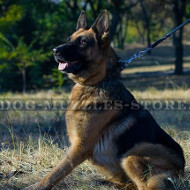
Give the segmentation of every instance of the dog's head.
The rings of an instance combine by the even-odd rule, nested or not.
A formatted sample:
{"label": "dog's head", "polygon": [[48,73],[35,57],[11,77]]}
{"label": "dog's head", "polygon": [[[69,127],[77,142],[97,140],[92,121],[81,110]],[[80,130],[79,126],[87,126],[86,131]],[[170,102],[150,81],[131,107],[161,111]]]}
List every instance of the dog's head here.
{"label": "dog's head", "polygon": [[68,42],[53,49],[53,54],[54,52],[55,59],[59,64],[58,69],[63,72],[66,72],[70,78],[76,82],[83,84],[88,84],[86,85],[94,84],[102,80],[106,76],[106,72],[108,67],[107,63],[110,56],[110,52],[112,51],[110,47],[109,34],[109,22],[108,15],[107,11],[103,11],[98,17],[92,26],[88,28],[85,11],[82,11],[79,17],[77,24],[76,31],[68,38]]}

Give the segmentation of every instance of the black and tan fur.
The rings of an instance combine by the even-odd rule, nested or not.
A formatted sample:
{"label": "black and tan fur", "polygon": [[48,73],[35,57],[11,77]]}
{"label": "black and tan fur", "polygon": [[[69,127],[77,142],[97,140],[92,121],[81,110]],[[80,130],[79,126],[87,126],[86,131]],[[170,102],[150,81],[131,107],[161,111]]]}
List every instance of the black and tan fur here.
{"label": "black and tan fur", "polygon": [[[55,58],[57,62],[68,63],[68,67],[65,70],[70,78],[76,83],[72,90],[70,98],[70,102],[66,112],[66,121],[68,134],[71,146],[67,154],[57,167],[52,170],[46,177],[35,184],[25,189],[47,190],[53,187],[77,166],[87,159],[91,160],[94,165],[98,167],[108,180],[118,185],[127,189],[136,188],[139,190],[167,190],[173,187],[168,178],[176,177],[180,174],[183,174],[185,162],[183,152],[180,146],[165,132],[160,127],[148,111],[138,104],[133,96],[124,86],[120,80],[120,69],[117,55],[111,47],[109,40],[109,23],[107,11],[103,11],[99,16],[91,28],[87,27],[86,16],[83,11],[78,19],[77,30],[70,37],[68,42],[55,48],[54,51]],[[128,184],[129,180],[133,182],[134,186]]]}

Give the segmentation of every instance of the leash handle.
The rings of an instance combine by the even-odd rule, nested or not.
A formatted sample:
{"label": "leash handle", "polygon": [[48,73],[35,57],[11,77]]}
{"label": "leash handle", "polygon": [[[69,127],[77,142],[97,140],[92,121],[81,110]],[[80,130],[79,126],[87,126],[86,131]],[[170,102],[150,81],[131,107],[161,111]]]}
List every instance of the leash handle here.
{"label": "leash handle", "polygon": [[178,30],[180,29],[184,26],[190,22],[190,18],[188,19],[183,23],[177,27],[175,28],[170,32],[163,36],[158,40],[152,44],[148,47],[146,49],[134,54],[130,59],[126,60],[121,60],[121,59],[117,62],[121,64],[121,70],[125,69],[125,67],[127,67],[129,63],[131,63],[133,60],[138,59],[139,59],[146,54],[146,53],[150,51],[159,44],[163,41],[169,37]]}

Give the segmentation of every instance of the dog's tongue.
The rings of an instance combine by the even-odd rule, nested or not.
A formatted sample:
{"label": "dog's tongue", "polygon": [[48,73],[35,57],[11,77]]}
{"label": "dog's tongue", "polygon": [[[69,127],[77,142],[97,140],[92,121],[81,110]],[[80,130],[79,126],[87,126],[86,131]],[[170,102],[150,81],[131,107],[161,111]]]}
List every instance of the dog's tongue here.
{"label": "dog's tongue", "polygon": [[65,70],[65,69],[68,64],[69,63],[59,63],[58,70],[62,71]]}

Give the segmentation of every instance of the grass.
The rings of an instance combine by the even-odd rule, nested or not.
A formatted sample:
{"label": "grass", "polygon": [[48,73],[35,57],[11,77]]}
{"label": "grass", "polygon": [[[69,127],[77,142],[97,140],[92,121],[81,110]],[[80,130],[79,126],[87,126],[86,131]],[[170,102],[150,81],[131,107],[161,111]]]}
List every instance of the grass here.
{"label": "grass", "polygon": [[[24,143],[20,142],[17,150],[6,149],[0,153],[1,161],[1,175],[5,175],[3,180],[1,180],[1,189],[17,189],[21,188],[26,185],[30,184],[36,181],[50,171],[57,165],[62,158],[66,150],[67,149],[63,150],[57,147],[51,140],[44,137],[41,137],[35,141],[30,138]],[[88,189],[118,189],[114,185],[106,184],[108,185],[103,185],[98,181],[105,178],[95,170],[89,162],[84,162],[71,173],[62,183],[58,185],[55,189],[75,189],[79,190],[83,189],[87,190]],[[171,130],[171,134],[175,133],[176,137],[183,147],[186,153],[186,159],[189,160],[190,158],[189,145],[189,134],[185,134],[188,136],[185,140],[178,137],[179,134]],[[189,177],[188,173],[184,179],[184,183],[179,185],[183,186],[185,184]],[[182,190],[188,190],[184,186]]]}
{"label": "grass", "polygon": [[[66,134],[65,128],[64,111],[57,110],[55,111],[13,111],[0,112],[0,189],[4,190],[19,189],[35,182],[44,176],[56,166],[63,157],[68,148],[68,140]],[[147,99],[153,102],[156,100],[166,101],[164,100],[175,100],[173,101],[183,100],[190,104],[190,75],[178,76],[166,73],[172,68],[170,61],[164,64],[166,60],[159,61],[159,65],[151,60],[152,67],[147,67],[146,64],[149,58],[143,60],[144,67],[138,66],[142,63],[138,62],[131,66],[123,72],[122,79],[124,83],[133,93],[137,100],[141,101]],[[173,111],[169,110],[150,110],[157,121],[176,141],[180,143],[184,151],[186,159],[186,176],[179,182],[177,182],[178,190],[189,190],[190,176],[190,132],[189,121],[190,109],[184,110],[178,110]],[[98,189],[103,190],[111,190],[118,189],[112,184],[100,182],[106,179],[87,161],[79,166],[58,185],[53,189],[84,190]],[[0,100],[5,99],[13,100],[17,99],[28,100],[36,99],[40,101],[46,99],[68,99],[70,93],[68,89],[63,89],[62,93],[58,94],[53,91],[41,91],[37,93],[19,94],[21,93],[8,93],[0,94]],[[188,61],[185,66],[188,71],[189,67]]]}
{"label": "grass", "polygon": [[[19,144],[19,148],[17,150],[13,150],[9,149],[5,150],[0,153],[1,161],[4,164],[1,168],[2,173],[7,174],[1,182],[1,189],[11,188],[15,189],[17,188],[21,188],[36,181],[47,173],[51,171],[59,162],[61,160],[67,149],[67,147],[63,150],[59,148],[51,140],[44,137],[41,137],[35,141],[30,138],[24,144],[23,142]],[[103,179],[103,177],[97,172],[95,168],[90,165],[88,161],[83,163],[70,174],[56,189],[72,189],[88,189],[94,189],[100,185],[94,179]],[[101,188],[104,189],[104,187]]]}
{"label": "grass", "polygon": [[[24,112],[20,115],[15,112],[6,112],[1,119],[1,134],[2,132],[0,159],[0,189],[19,189],[33,183],[44,176],[57,165],[64,155],[67,149],[67,145],[63,141],[60,136],[57,136],[58,139],[55,138],[56,134],[52,136],[45,132],[45,129],[51,127],[52,120],[54,120],[57,114],[63,117],[64,113],[48,112]],[[189,111],[158,111],[152,111],[152,113],[158,122],[176,140],[181,144],[184,150],[187,163],[186,166],[186,170],[190,171],[190,134],[188,126],[189,126]],[[118,189],[113,185],[100,183],[99,181],[105,179],[89,162],[85,162],[78,167],[61,183],[54,189],[75,189],[79,190],[84,189]],[[142,92],[134,90],[133,93],[138,100],[145,97],[152,99],[162,98],[163,99],[180,97],[180,98],[184,97],[188,98],[189,91],[188,89],[180,90],[163,90],[161,98],[160,95],[161,91],[151,88]],[[42,97],[49,98],[54,96],[54,92],[50,92],[48,97],[46,92],[41,92],[35,96],[42,98]],[[187,183],[187,180],[190,180],[190,173],[186,173],[185,182],[181,184],[181,186]],[[33,97],[33,94],[23,95],[27,99]],[[22,132],[22,128],[30,128],[24,132]],[[22,97],[22,94],[17,94],[16,98]],[[62,98],[62,95],[56,95],[56,98]],[[63,137],[66,139],[65,132],[62,132]],[[29,117],[33,122],[27,122]],[[38,121],[34,121],[36,116]],[[13,141],[12,134],[14,137],[15,141]],[[13,97],[11,93],[9,97]],[[185,186],[182,190],[186,190]],[[7,135],[2,135],[7,132]],[[63,143],[60,145],[60,140]],[[45,120],[49,117],[48,121]],[[36,122],[36,128],[34,127]]]}

